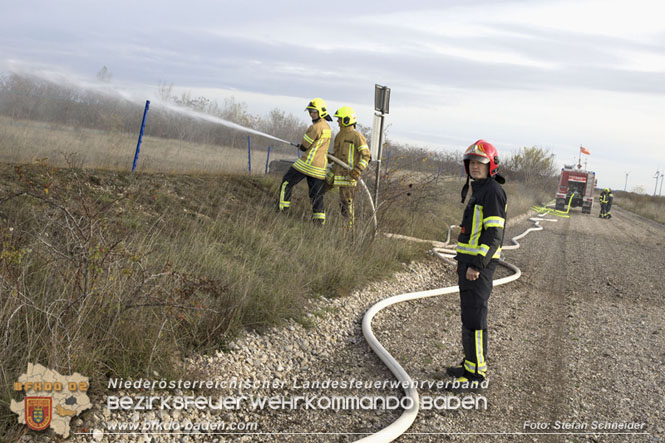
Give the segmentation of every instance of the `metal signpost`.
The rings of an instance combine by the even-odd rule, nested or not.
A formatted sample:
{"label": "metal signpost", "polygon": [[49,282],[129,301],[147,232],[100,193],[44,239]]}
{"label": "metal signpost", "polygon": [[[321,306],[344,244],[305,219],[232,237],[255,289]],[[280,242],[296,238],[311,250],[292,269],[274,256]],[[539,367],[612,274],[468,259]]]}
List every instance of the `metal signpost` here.
{"label": "metal signpost", "polygon": [[376,172],[374,205],[377,210],[378,208],[379,185],[384,132],[384,121],[385,117],[389,112],[390,88],[375,84],[375,113],[370,150],[372,158],[377,162]]}

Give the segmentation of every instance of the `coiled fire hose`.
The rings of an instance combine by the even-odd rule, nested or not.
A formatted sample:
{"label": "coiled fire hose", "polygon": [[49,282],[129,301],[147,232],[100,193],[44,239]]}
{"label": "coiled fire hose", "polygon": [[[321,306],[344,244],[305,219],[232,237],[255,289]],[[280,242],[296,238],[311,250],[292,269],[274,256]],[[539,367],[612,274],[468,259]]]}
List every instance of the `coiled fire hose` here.
{"label": "coiled fire hose", "polygon": [[[419,410],[419,395],[411,378],[405,370],[381,344],[376,338],[371,327],[373,317],[384,308],[401,302],[459,292],[459,286],[452,286],[443,288],[397,295],[383,300],[375,304],[366,312],[362,322],[362,330],[365,338],[371,348],[399,381],[404,388],[405,395],[410,398],[411,407],[406,409],[398,419],[378,432],[361,439],[357,442],[390,442],[406,432],[415,420]],[[433,253],[449,263],[455,263],[452,259],[455,254],[454,245],[449,245],[452,229],[458,226],[449,226],[446,242],[432,242],[435,246]],[[506,250],[512,250],[520,247],[518,240],[524,237],[530,232],[544,229],[538,224],[542,221],[558,221],[554,219],[543,219],[544,214],[540,214],[538,218],[528,219],[534,222],[534,226],[528,229],[521,234],[511,239],[512,244],[501,249]],[[498,261],[500,265],[512,270],[514,274],[493,281],[493,286],[499,286],[518,279],[521,275],[521,270],[512,264],[502,260]],[[421,240],[394,234],[387,234],[391,237],[420,241]]]}
{"label": "coiled fire hose", "polygon": [[555,202],[553,200],[544,206],[532,206],[532,209],[539,213],[545,214],[548,213],[561,217],[565,218],[569,218],[569,213],[573,197],[576,195],[576,192],[573,192],[570,197],[568,203],[566,211],[562,211],[555,209],[550,208],[546,206],[548,206]]}

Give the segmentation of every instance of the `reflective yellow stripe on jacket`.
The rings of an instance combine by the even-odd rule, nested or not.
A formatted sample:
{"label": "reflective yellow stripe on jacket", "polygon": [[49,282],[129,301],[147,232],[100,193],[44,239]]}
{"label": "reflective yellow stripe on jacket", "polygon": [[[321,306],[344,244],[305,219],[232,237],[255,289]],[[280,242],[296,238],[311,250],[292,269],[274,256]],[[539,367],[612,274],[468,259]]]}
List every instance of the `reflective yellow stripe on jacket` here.
{"label": "reflective yellow stripe on jacket", "polygon": [[331,139],[331,130],[325,120],[321,119],[309,127],[303,138],[303,145],[307,148],[303,155],[292,165],[295,169],[309,176],[319,179],[325,179],[327,164],[327,154]]}
{"label": "reflective yellow stripe on jacket", "polygon": [[[343,127],[337,135],[334,142],[334,155],[342,161],[348,164],[352,169],[356,168],[362,172],[366,169],[369,163],[371,156],[366,140],[360,132],[351,127]],[[349,176],[349,171],[339,165],[333,164],[334,180],[334,186],[357,186],[357,181]]]}
{"label": "reflective yellow stripe on jacket", "polygon": [[[458,243],[456,251],[461,254],[465,254],[474,256],[479,255],[485,257],[489,250],[489,246],[484,244],[479,244],[479,241],[483,226],[486,228],[496,227],[494,228],[504,228],[505,224],[505,218],[494,216],[483,218],[483,206],[479,205],[475,205],[474,210],[469,241],[468,243]],[[500,256],[501,248],[500,246],[491,258],[499,258]]]}

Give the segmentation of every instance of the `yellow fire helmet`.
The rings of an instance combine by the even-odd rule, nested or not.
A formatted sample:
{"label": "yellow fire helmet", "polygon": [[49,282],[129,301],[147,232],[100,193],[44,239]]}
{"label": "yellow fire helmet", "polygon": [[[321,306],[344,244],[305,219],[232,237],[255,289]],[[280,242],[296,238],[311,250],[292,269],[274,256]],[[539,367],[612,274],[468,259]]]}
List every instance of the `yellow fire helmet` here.
{"label": "yellow fire helmet", "polygon": [[319,117],[331,121],[332,119],[329,115],[325,101],[321,98],[314,98],[309,103],[306,108],[307,111],[311,110],[315,110],[319,112]]}
{"label": "yellow fire helmet", "polygon": [[338,109],[334,115],[335,118],[340,118],[342,121],[342,125],[346,127],[357,123],[357,117],[355,111],[350,106],[345,106]]}

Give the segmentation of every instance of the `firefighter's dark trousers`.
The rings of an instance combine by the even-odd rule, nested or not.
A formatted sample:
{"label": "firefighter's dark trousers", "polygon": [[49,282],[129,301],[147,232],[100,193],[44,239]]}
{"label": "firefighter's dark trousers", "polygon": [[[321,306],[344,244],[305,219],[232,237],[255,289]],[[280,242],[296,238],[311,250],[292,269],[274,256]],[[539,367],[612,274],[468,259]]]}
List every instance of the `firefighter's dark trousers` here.
{"label": "firefighter's dark trousers", "polygon": [[279,208],[280,211],[290,208],[290,204],[292,188],[306,177],[309,188],[309,197],[312,204],[313,213],[312,218],[317,221],[325,221],[324,202],[324,187],[325,181],[322,179],[318,179],[304,174],[292,167],[291,166],[284,176],[280,185]]}
{"label": "firefighter's dark trousers", "polygon": [[462,262],[458,263],[462,328],[462,342],[465,356],[464,365],[466,371],[485,377],[487,369],[487,324],[488,302],[493,286],[492,282],[494,272],[496,268],[496,261],[492,260],[486,268],[480,271],[479,279],[473,281],[467,280],[466,275],[468,264]]}
{"label": "firefighter's dark trousers", "polygon": [[601,203],[600,216],[602,218],[604,218],[605,217],[608,211],[608,207],[607,209],[608,204],[603,202]]}

